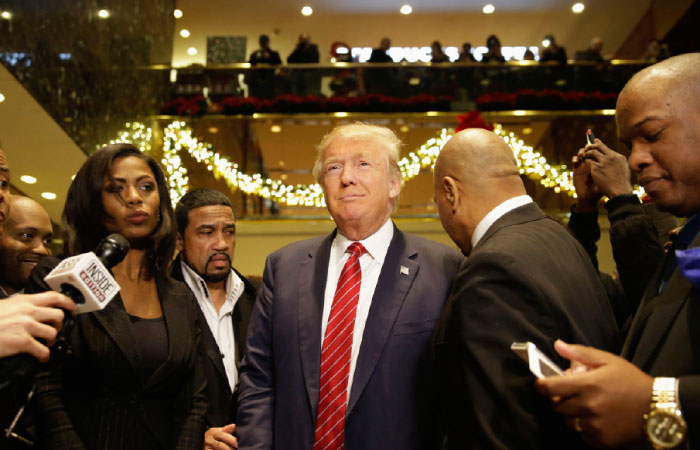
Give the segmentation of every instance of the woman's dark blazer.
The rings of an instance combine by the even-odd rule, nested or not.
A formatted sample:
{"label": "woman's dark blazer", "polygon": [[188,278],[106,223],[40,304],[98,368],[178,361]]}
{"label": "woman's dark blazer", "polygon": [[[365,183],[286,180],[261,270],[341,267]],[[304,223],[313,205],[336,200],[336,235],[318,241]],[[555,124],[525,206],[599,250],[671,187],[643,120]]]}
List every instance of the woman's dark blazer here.
{"label": "woman's dark blazer", "polygon": [[[120,296],[113,299],[103,310],[76,316],[76,325],[68,337],[72,350],[60,361],[53,357],[39,372],[34,403],[37,440],[40,447],[51,449],[202,449],[206,401],[203,394],[206,384],[198,358],[199,331],[196,321],[195,302],[186,286],[166,276],[156,276],[156,285],[166,324],[169,350],[166,362],[148,377],[143,374],[139,343],[133,333],[131,323]],[[59,262],[56,258],[44,258],[33,271],[27,287],[28,293],[49,290],[42,278]]]}

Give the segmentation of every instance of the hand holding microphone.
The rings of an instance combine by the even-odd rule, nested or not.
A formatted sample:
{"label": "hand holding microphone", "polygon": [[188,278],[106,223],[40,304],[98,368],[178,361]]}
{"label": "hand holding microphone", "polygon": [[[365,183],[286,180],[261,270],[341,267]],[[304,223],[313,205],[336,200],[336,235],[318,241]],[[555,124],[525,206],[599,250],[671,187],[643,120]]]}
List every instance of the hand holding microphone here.
{"label": "hand holding microphone", "polygon": [[49,348],[53,343],[64,318],[63,310],[74,311],[76,307],[75,303],[64,295],[54,292],[46,292],[38,294],[26,295],[22,294],[0,301],[0,359],[20,353],[27,353],[42,361],[46,361],[49,356]]}

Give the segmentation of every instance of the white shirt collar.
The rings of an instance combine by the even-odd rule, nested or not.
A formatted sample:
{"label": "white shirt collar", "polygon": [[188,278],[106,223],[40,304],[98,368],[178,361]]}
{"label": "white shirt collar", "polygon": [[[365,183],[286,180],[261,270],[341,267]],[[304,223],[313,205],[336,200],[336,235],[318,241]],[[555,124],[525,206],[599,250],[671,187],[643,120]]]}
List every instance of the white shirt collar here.
{"label": "white shirt collar", "polygon": [[471,239],[472,248],[475,247],[488,230],[496,221],[509,212],[519,207],[533,202],[532,198],[528,195],[523,195],[508,199],[494,208],[485,216],[484,216],[475,229]]}
{"label": "white shirt collar", "polygon": [[[387,221],[373,234],[363,240],[359,241],[365,248],[370,256],[381,264],[383,264],[385,258],[390,244],[393,237],[394,229],[392,220],[387,218]],[[354,241],[350,240],[338,232],[332,245],[335,247],[335,255],[341,260],[348,246]]]}
{"label": "white shirt collar", "polygon": [[[210,303],[212,302],[206,283],[199,274],[195,272],[182,258],[180,262],[182,267],[183,279],[190,288],[199,302],[205,299]],[[240,297],[244,289],[244,284],[240,277],[231,269],[228,277],[225,283],[226,289],[226,300],[221,310],[232,311],[236,303]]]}

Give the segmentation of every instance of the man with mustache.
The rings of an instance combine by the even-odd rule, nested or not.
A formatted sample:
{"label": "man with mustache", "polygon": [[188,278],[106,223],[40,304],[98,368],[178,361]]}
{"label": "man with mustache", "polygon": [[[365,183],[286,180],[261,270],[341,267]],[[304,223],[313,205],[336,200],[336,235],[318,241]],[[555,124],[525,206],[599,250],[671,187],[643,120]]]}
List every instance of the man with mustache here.
{"label": "man with mustache", "polygon": [[245,352],[245,337],[256,294],[256,288],[231,266],[236,242],[236,220],[230,200],[223,193],[209,189],[197,189],[187,193],[177,204],[175,212],[178,229],[177,248],[180,253],[173,263],[171,273],[174,278],[187,284],[197,299],[200,324],[202,328],[202,342],[206,350],[204,357],[207,385],[206,394],[208,403],[204,449],[237,448],[237,441],[234,436],[237,401],[238,367]]}
{"label": "man with mustache", "polygon": [[[644,69],[633,76],[618,96],[616,118],[620,140],[630,149],[629,166],[659,210],[689,218],[648,284],[619,356],[588,347],[557,342],[554,349],[562,356],[572,361],[575,374],[538,380],[537,386],[540,391],[552,398],[555,410],[564,415],[570,426],[580,432],[590,443],[613,448],[631,445],[658,448],[700,448],[700,294],[700,277],[697,270],[700,261],[700,52],[673,57]],[[586,159],[594,168],[607,150],[588,145],[585,150]],[[635,214],[631,204],[627,204],[628,216]]]}
{"label": "man with mustache", "polygon": [[7,297],[17,293],[22,293],[30,273],[41,258],[51,254],[47,246],[53,235],[53,230],[50,218],[45,209],[36,201],[27,197],[12,194],[10,212],[0,240],[0,284],[1,294]]}

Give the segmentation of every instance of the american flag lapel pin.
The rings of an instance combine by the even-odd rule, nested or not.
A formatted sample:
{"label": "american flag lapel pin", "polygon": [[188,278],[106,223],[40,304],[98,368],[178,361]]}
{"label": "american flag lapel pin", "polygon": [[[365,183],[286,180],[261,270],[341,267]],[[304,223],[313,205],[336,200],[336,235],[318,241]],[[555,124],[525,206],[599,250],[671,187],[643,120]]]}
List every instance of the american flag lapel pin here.
{"label": "american flag lapel pin", "polygon": [[400,273],[404,275],[409,275],[409,268],[405,266],[401,265],[400,268]]}

